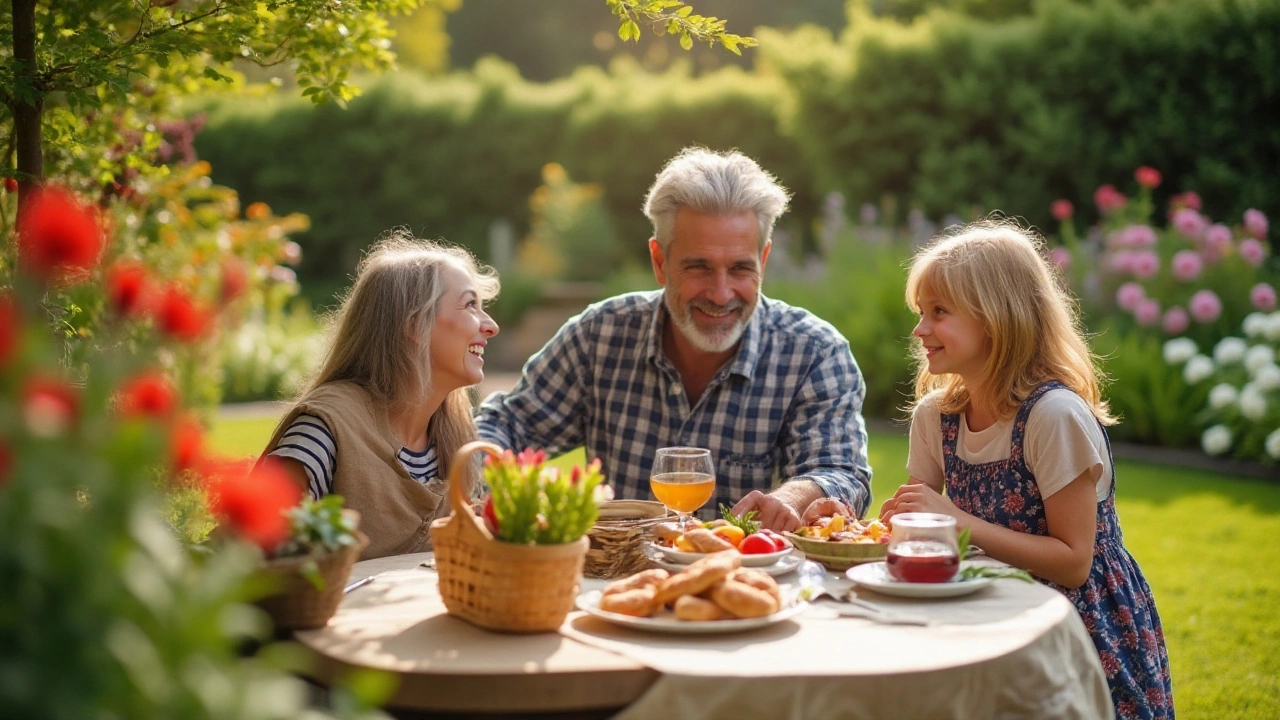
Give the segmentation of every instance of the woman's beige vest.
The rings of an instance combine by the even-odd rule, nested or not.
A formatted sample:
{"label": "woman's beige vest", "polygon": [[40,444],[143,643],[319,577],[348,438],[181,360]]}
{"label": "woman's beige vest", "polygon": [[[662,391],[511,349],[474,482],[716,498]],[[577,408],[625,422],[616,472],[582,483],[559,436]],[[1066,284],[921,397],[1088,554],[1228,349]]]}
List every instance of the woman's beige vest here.
{"label": "woman's beige vest", "polygon": [[[386,410],[378,406],[363,388],[347,380],[324,384],[304,397],[280,423],[267,447],[269,452],[276,447],[285,431],[299,414],[310,414],[322,419],[333,436],[337,450],[332,492],[345,498],[344,506],[360,512],[360,529],[371,539],[360,560],[432,550],[428,528],[432,520],[449,512],[447,499],[412,479],[397,457],[401,447],[389,427]],[[439,465],[443,472],[444,464],[442,457]]]}

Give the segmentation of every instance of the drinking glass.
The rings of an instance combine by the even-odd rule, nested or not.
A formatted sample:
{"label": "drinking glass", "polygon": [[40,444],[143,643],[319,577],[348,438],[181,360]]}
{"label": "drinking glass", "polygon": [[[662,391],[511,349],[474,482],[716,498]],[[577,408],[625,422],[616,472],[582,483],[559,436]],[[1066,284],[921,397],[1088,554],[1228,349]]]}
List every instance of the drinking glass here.
{"label": "drinking glass", "polygon": [[894,515],[891,520],[892,532],[887,552],[887,571],[896,581],[913,583],[938,583],[951,581],[959,571],[960,562],[957,542],[956,521],[952,516],[935,513],[905,513]]}
{"label": "drinking glass", "polygon": [[654,495],[666,508],[677,513],[681,528],[687,522],[691,514],[700,508],[711,498],[715,487],[714,467],[709,449],[688,447],[658,448],[651,473],[651,489]]}

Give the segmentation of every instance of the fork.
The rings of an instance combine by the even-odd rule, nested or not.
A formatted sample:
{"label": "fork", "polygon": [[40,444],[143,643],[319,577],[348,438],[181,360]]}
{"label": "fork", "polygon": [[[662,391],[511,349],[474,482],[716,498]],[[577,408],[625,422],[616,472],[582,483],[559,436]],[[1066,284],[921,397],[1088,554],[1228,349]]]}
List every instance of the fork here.
{"label": "fork", "polygon": [[842,616],[861,618],[885,624],[924,626],[932,625],[933,621],[924,617],[887,610],[865,600],[857,598],[856,591],[852,588],[839,595],[827,589],[824,582],[824,573],[818,564],[806,560],[799,569],[801,592],[802,596],[806,595],[810,602],[826,597],[834,601],[833,610]]}

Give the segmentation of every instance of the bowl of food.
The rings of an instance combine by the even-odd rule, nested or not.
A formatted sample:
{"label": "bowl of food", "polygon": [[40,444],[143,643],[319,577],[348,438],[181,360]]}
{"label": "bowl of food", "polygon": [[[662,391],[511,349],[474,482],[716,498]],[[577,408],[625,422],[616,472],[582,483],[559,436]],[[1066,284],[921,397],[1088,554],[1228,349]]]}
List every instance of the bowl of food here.
{"label": "bowl of food", "polygon": [[806,558],[820,563],[832,570],[841,571],[860,563],[885,560],[891,535],[889,527],[875,519],[864,521],[842,515],[818,518],[810,524],[784,534],[798,550],[805,554]]}
{"label": "bowl of food", "polygon": [[793,546],[789,540],[761,527],[755,519],[755,510],[740,517],[733,515],[727,506],[721,506],[723,518],[705,523],[693,522],[682,527],[671,523],[665,523],[654,526],[652,548],[671,562],[682,564],[690,564],[713,554],[731,549],[737,550],[741,555],[741,565],[745,567],[770,567],[791,553]]}

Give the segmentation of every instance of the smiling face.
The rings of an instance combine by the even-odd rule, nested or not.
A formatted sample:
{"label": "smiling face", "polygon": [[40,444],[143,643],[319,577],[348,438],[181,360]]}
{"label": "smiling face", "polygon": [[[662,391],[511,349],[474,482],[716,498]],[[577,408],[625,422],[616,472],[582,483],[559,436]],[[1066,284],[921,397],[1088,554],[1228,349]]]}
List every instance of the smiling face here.
{"label": "smiling face", "polygon": [[959,374],[969,386],[977,385],[981,378],[990,347],[983,324],[975,317],[961,311],[925,287],[916,301],[921,317],[912,334],[919,339],[926,354],[929,372],[934,375]]}
{"label": "smiling face", "polygon": [[702,353],[728,353],[738,343],[758,304],[761,282],[770,247],[759,250],[759,224],[753,212],[728,215],[706,214],[683,206],[676,212],[671,244],[664,251],[655,239],[650,241],[651,258],[656,278],[664,288],[664,303],[677,330],[676,341]]}
{"label": "smiling face", "polygon": [[463,268],[450,261],[442,266],[441,277],[443,292],[438,302],[435,321],[431,331],[430,348],[433,388],[435,392],[446,392],[476,384],[483,380],[484,350],[488,340],[498,333],[499,328],[484,310],[474,278]]}

